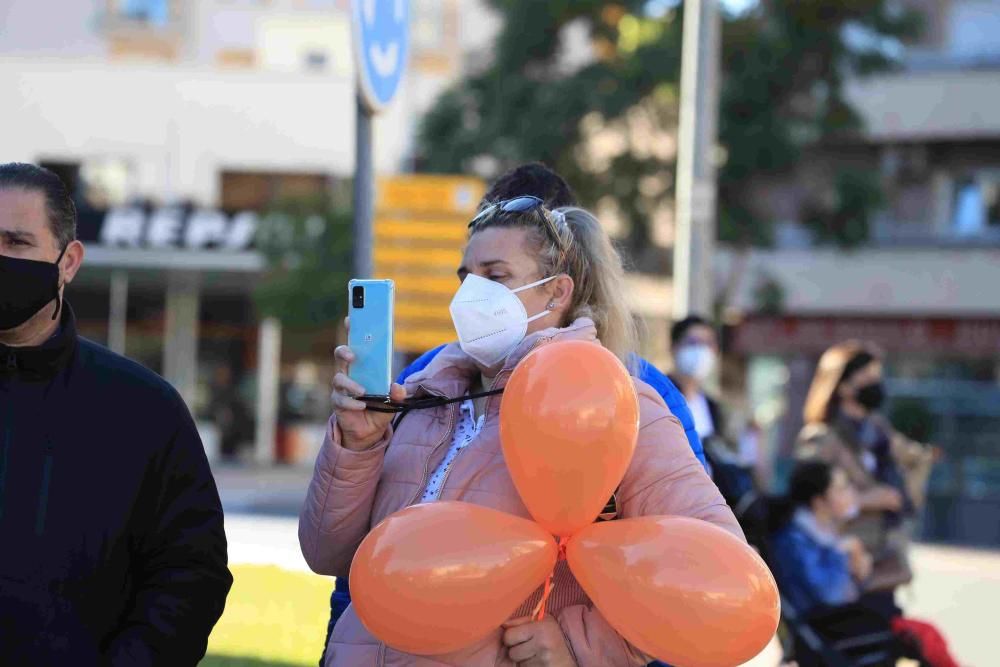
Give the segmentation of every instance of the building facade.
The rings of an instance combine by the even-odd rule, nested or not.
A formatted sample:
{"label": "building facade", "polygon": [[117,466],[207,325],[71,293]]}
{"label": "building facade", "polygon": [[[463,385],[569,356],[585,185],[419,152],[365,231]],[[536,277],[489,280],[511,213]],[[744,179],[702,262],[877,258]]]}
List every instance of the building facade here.
{"label": "building facade", "polygon": [[[867,124],[863,138],[837,147],[819,147],[801,174],[766,187],[774,218],[780,222],[776,248],[748,255],[725,251],[717,258],[719,281],[738,273],[740,286],[732,304],[732,349],[748,361],[745,387],[750,411],[768,426],[770,454],[780,462],[787,459],[801,424],[801,408],[819,356],[828,346],[852,338],[875,341],[885,352],[891,402],[887,411],[914,435],[942,445],[947,456],[934,472],[923,530],[926,538],[990,545],[1000,544],[1000,417],[1000,191],[1000,116],[993,112],[1000,99],[1000,2],[989,0],[916,2],[926,14],[927,28],[921,41],[905,50],[903,70],[850,85],[848,94]],[[868,243],[850,252],[818,246],[799,222],[805,204],[832,165],[877,166],[886,197],[885,207],[873,222]]]}
{"label": "building facade", "polygon": [[[171,380],[200,418],[211,454],[220,438],[211,425],[219,394],[245,403],[243,414],[258,423],[242,439],[258,441],[257,458],[270,461],[278,414],[296,409],[275,407],[297,385],[327,386],[316,367],[282,364],[280,327],[273,321],[261,322],[251,297],[264,265],[253,244],[259,214],[281,198],[314,195],[350,178],[354,168],[355,91],[349,0],[17,0],[0,6],[0,86],[5,92],[4,122],[0,128],[1,160],[39,163],[56,171],[72,189],[80,211],[80,236],[87,248],[85,267],[68,293],[84,334],[138,360]],[[496,25],[479,4],[448,0],[414,0],[411,11],[411,64],[395,102],[374,121],[374,161],[377,174],[390,174],[411,169],[416,123],[441,90],[458,76],[469,52],[483,47]]]}

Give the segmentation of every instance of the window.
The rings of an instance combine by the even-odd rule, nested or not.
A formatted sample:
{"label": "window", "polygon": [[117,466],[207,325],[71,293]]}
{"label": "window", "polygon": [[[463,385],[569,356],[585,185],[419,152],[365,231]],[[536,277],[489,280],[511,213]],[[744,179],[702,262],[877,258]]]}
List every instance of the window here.
{"label": "window", "polygon": [[41,161],[41,165],[57,174],[63,181],[79,208],[101,210],[124,204],[134,195],[134,170],[129,160],[113,157],[86,158],[81,162]]}
{"label": "window", "polygon": [[965,0],[953,3],[948,25],[950,51],[956,55],[966,57],[1000,56],[1000,41],[996,37],[1000,32],[1000,4],[994,0]]}
{"label": "window", "polygon": [[958,236],[1000,235],[1000,172],[968,176],[956,181],[953,209],[953,229]]}
{"label": "window", "polygon": [[305,52],[305,68],[310,71],[323,71],[327,69],[329,62],[329,54],[324,51],[315,49],[311,49]]}
{"label": "window", "polygon": [[228,211],[238,211],[243,210],[264,211],[277,202],[290,199],[308,199],[320,196],[329,191],[330,181],[328,175],[316,173],[286,173],[235,171],[224,171],[221,175],[221,209]]}
{"label": "window", "polygon": [[170,0],[117,0],[118,13],[121,18],[146,25],[157,27],[163,27],[168,24],[170,17]]}

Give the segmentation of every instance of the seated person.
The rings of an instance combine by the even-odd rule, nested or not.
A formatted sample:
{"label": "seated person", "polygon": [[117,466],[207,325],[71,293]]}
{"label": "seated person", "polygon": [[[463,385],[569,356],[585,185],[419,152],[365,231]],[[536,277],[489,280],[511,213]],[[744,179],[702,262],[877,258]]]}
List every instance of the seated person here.
{"label": "seated person", "polygon": [[844,470],[819,460],[801,461],[792,473],[788,495],[789,518],[773,537],[772,563],[776,579],[785,598],[805,616],[816,618],[849,605],[855,605],[855,633],[862,634],[875,630],[879,619],[905,644],[917,646],[923,663],[933,667],[957,667],[940,633],[929,624],[904,617],[897,607],[887,609],[883,604],[868,605],[865,594],[873,575],[873,559],[857,537],[842,535],[842,528],[858,511],[857,494]]}

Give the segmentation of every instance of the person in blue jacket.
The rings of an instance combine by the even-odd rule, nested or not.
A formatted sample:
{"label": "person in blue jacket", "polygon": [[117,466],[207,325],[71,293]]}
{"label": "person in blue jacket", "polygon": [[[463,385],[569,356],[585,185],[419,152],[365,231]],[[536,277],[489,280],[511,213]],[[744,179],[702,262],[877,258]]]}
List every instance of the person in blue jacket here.
{"label": "person in blue jacket", "polygon": [[[521,165],[505,173],[496,180],[484,196],[481,204],[509,199],[524,195],[532,195],[542,199],[547,207],[576,206],[578,202],[570,187],[563,178],[543,164],[534,162]],[[693,417],[683,395],[669,378],[645,359],[639,358],[637,362],[637,377],[655,389],[684,428],[687,439],[697,459],[708,469],[701,441],[696,430]],[[331,614],[323,653],[318,664],[323,665],[326,647],[337,620],[350,603],[350,594],[347,579],[337,578],[331,600]],[[424,353],[402,371],[396,381],[401,385],[411,375],[425,368],[446,345],[442,345]]]}
{"label": "person in blue jacket", "polygon": [[775,533],[772,540],[773,571],[780,589],[788,603],[805,616],[822,635],[831,630],[839,637],[849,637],[890,630],[897,637],[902,654],[931,667],[958,667],[944,637],[933,624],[905,616],[900,608],[891,602],[888,606],[881,597],[871,597],[873,560],[858,537],[844,534],[842,527],[857,514],[859,505],[858,494],[844,469],[821,460],[806,460],[797,464],[791,476],[783,524]]}

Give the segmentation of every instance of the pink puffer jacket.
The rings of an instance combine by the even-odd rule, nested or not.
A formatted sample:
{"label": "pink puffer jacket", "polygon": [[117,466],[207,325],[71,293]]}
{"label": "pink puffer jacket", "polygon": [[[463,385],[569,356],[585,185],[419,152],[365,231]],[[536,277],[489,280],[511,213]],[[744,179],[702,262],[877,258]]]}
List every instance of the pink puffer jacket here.
{"label": "pink puffer jacket", "polygon": [[[300,546],[307,562],[316,573],[347,577],[353,555],[368,531],[387,516],[416,502],[428,482],[428,475],[446,455],[458,415],[458,404],[412,412],[374,448],[359,453],[341,447],[340,432],[333,417],[317,462],[299,524]],[[743,537],[734,516],[692,452],[679,423],[654,390],[636,380],[640,404],[640,432],[635,455],[618,491],[620,516],[626,517],[646,515],[679,515],[702,519]],[[476,503],[530,519],[504,463],[499,437],[499,396],[486,403],[486,420],[477,438],[458,455],[444,483],[441,498]],[[650,660],[623,639],[597,611],[563,562],[557,567],[555,585],[547,607],[559,622],[580,667],[644,666]],[[362,626],[352,607],[347,609],[332,633],[326,659],[326,667],[513,667],[500,643],[500,628],[480,644],[454,654],[430,658],[400,653],[379,642]],[[462,396],[467,391],[478,370],[457,344],[445,348],[428,367],[408,380],[406,389],[410,395]],[[582,318],[566,329],[549,329],[529,336],[519,345],[496,380],[496,387],[504,385],[517,362],[536,346],[562,340],[598,340],[592,321]],[[538,590],[513,616],[527,615],[541,596]]]}

